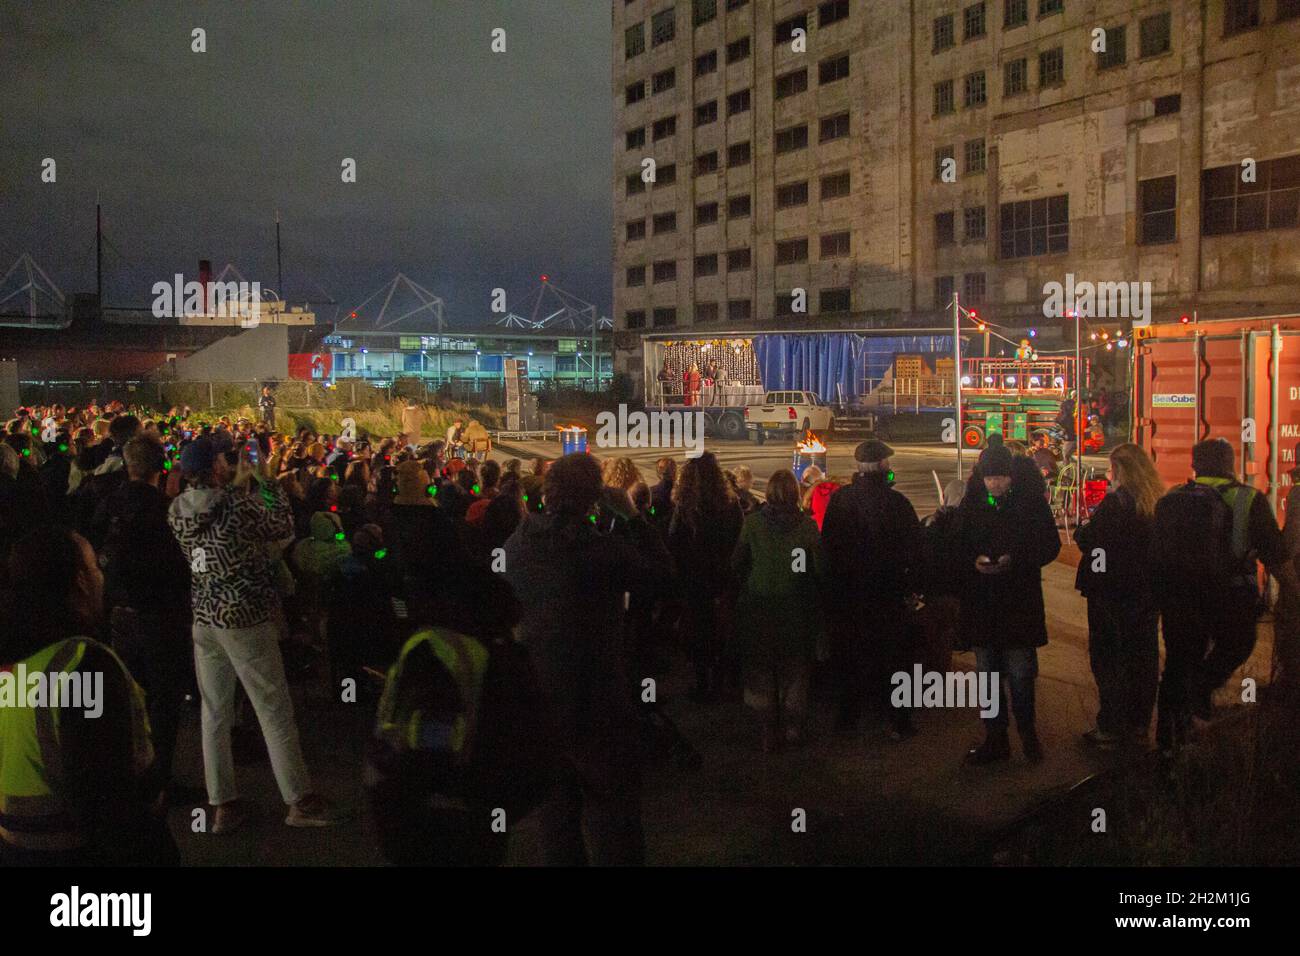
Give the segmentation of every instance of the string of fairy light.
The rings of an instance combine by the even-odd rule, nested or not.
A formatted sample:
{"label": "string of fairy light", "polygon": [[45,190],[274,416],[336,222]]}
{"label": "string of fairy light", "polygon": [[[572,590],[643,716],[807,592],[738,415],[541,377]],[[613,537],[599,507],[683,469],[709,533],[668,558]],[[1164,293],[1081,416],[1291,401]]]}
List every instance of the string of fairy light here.
{"label": "string of fairy light", "polygon": [[[1108,352],[1128,348],[1134,337],[1132,328],[1126,331],[1121,328],[1113,332],[1108,329],[1093,326],[1086,316],[1081,316],[1090,344],[1082,345],[1079,351],[1090,351],[1102,349]],[[960,313],[974,325],[976,331],[986,334],[1008,344],[1018,351],[1024,347],[1023,343],[994,330],[1008,327],[990,321],[979,314],[977,310],[959,307]],[[1075,353],[1075,349],[1071,347],[1059,349],[1041,349],[1031,345],[1030,360],[1037,360],[1040,355],[1067,355]],[[1032,340],[1038,337],[1038,328],[1030,327],[1027,331],[1027,338]],[[1065,319],[1074,319],[1076,314],[1071,310],[1066,313]],[[1185,325],[1189,320],[1184,315],[1181,320]]]}

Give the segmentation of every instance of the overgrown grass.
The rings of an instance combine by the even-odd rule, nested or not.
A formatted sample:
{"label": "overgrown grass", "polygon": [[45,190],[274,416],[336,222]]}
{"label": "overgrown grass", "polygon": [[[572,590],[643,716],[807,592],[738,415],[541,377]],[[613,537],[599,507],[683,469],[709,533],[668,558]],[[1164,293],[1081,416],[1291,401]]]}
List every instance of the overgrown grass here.
{"label": "overgrown grass", "polygon": [[[343,419],[353,418],[359,435],[375,437],[390,437],[402,431],[405,402],[395,400],[378,409],[360,410],[308,408],[280,405],[277,409],[277,430],[290,435],[304,425],[319,434],[339,434],[343,429]],[[441,405],[426,405],[421,408],[421,436],[426,439],[441,437],[456,418],[466,422],[476,419],[489,430],[501,427],[502,413],[486,406]],[[199,412],[197,418],[214,419],[226,414],[232,418],[244,417],[256,421],[260,414],[257,408],[249,405],[241,405],[219,410]]]}
{"label": "overgrown grass", "polygon": [[[1300,857],[1300,833],[1293,823],[1300,814],[1300,795],[1294,783],[1300,779],[1300,743],[1295,732],[1295,705],[1265,698],[1258,704],[1244,705],[1220,720],[1171,764],[1163,764],[1151,753],[1094,777],[1006,834],[994,853],[996,862],[1013,865],[1098,866],[1229,866],[1294,864]],[[1105,832],[1097,829],[1098,810],[1105,812]]]}

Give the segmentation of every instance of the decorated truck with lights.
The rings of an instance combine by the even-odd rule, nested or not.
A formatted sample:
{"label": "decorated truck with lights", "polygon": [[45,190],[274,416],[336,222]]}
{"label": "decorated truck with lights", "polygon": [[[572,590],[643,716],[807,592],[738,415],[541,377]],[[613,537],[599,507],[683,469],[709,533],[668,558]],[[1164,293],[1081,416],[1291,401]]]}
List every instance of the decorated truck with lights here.
{"label": "decorated truck with lights", "polygon": [[1037,431],[1050,429],[1059,415],[1061,406],[1075,386],[1076,364],[1073,356],[1041,356],[1027,359],[998,357],[970,358],[963,360],[960,440],[966,449],[984,448],[991,434],[1001,434],[1005,439],[1029,442]]}

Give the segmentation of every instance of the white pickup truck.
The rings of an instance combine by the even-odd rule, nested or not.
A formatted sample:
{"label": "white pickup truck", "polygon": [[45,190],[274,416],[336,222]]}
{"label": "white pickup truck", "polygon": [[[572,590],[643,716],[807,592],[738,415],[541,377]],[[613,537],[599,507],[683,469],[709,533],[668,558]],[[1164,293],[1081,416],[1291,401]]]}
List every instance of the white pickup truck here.
{"label": "white pickup truck", "polygon": [[766,393],[764,403],[744,407],[745,428],[758,444],[762,444],[769,434],[782,432],[800,435],[807,431],[824,434],[830,431],[832,424],[832,410],[813,393],[802,391],[771,391]]}

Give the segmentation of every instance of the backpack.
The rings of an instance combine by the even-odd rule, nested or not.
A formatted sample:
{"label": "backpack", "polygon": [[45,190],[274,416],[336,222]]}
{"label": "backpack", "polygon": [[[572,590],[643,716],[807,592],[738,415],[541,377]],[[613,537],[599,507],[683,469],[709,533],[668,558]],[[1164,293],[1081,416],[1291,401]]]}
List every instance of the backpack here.
{"label": "backpack", "polygon": [[[1157,504],[1152,546],[1155,567],[1168,584],[1186,584],[1196,587],[1225,587],[1253,580],[1245,564],[1250,552],[1247,542],[1249,510],[1253,500],[1253,489],[1235,483],[1219,488],[1189,480],[1165,495]],[[1236,507],[1229,504],[1224,493],[1231,488],[1239,489],[1234,498]]]}
{"label": "backpack", "polygon": [[476,841],[464,845],[454,834],[470,826],[487,835],[492,811],[503,809],[509,821],[524,817],[545,798],[555,780],[554,735],[526,648],[512,641],[486,642],[441,628],[425,629],[410,639],[390,671],[379,706],[376,726],[365,752],[365,782],[382,852],[391,863],[486,862]]}

